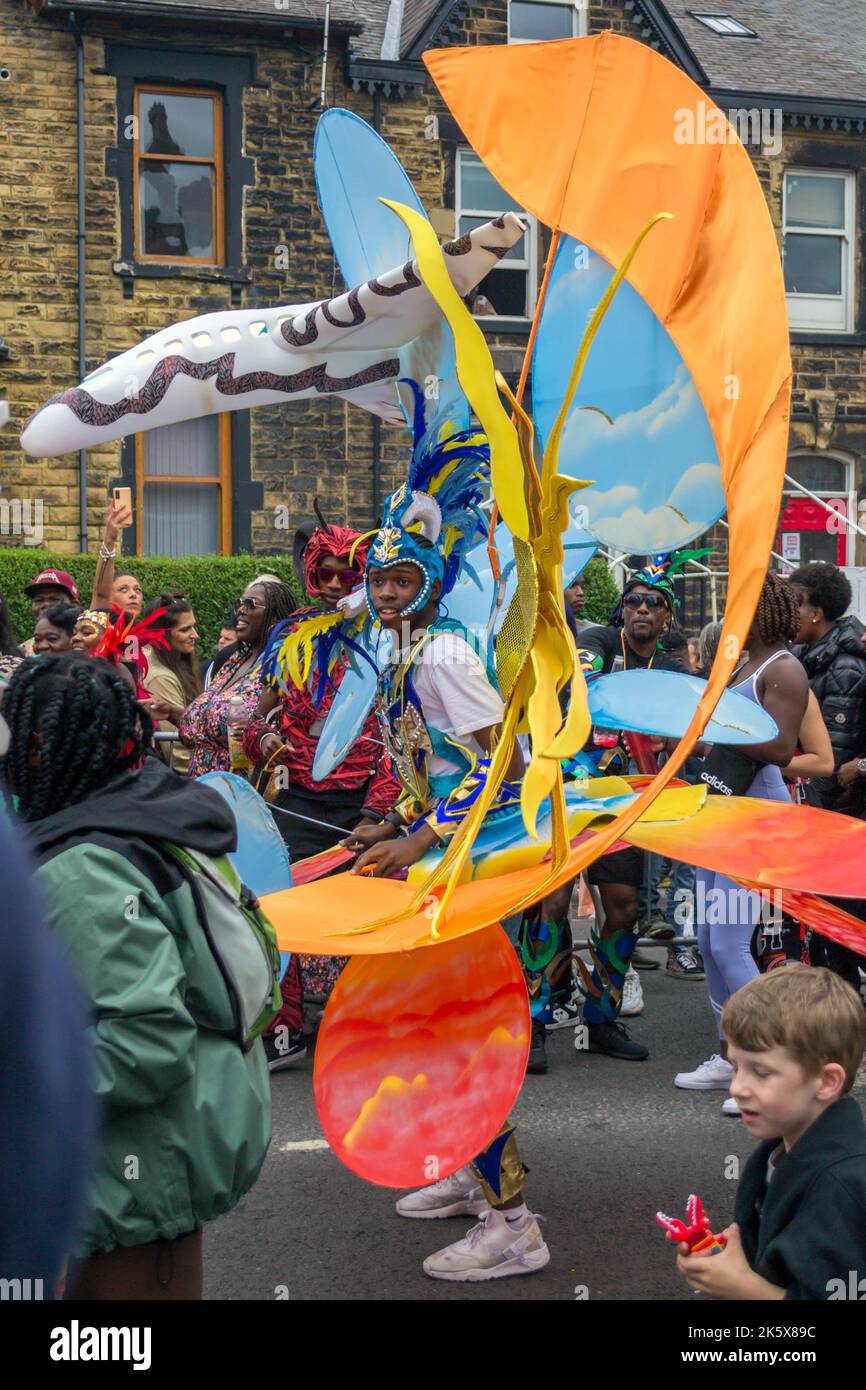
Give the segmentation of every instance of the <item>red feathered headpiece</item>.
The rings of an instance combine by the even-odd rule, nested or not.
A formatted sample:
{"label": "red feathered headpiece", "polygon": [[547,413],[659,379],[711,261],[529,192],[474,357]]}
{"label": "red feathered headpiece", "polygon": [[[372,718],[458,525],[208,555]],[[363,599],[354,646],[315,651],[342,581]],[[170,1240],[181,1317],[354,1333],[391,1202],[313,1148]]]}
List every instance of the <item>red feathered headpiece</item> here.
{"label": "red feathered headpiece", "polygon": [[359,584],[363,576],[370,540],[357,530],[339,526],[319,526],[312,534],[303,552],[305,586],[308,593],[315,596],[322,592],[315,578],[320,562],[330,556],[346,561],[348,567],[356,569]]}
{"label": "red feathered headpiece", "polygon": [[117,668],[122,661],[134,663],[138,671],[138,699],[148,698],[148,694],[143,685],[148,673],[148,664],[143,650],[148,644],[166,650],[171,646],[165,631],[156,625],[168,608],[163,607],[144,617],[137,619],[112,605],[113,617],[92,654],[107,660]]}

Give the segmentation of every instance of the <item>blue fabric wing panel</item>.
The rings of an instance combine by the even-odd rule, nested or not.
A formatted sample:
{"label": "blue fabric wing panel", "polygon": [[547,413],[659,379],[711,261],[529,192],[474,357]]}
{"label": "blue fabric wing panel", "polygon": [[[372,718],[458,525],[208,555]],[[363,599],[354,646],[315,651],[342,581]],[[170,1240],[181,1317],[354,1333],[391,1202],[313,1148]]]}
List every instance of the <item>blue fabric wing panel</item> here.
{"label": "blue fabric wing panel", "polygon": [[[585,524],[599,542],[624,552],[647,555],[680,547],[706,531],[726,510],[720,464],[708,418],[686,365],[665,327],[628,282],[622,283],[592,345],[581,380],[565,424],[559,456],[560,473],[593,481],[576,499],[587,508]],[[558,250],[541,319],[533,359],[533,413],[542,444],[546,442],[563,399],[582,333],[614,273],[608,261],[567,235]]]}
{"label": "blue fabric wing panel", "polygon": [[[611,674],[590,680],[588,687],[589,711],[593,724],[603,728],[621,729],[673,738],[682,738],[707,684],[697,676],[662,670],[630,670]],[[744,745],[767,742],[775,738],[779,732],[773,718],[759,705],[734,691],[724,692],[703,735],[705,741]]]}

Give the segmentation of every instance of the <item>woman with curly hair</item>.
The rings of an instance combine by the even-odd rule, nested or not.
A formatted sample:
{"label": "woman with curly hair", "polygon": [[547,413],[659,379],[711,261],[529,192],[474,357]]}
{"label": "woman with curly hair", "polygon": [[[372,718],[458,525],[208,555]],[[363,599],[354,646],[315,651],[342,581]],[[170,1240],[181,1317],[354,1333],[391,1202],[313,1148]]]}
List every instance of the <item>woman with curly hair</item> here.
{"label": "woman with curly hair", "polygon": [[[208,687],[190,703],[180,716],[178,727],[182,744],[192,749],[188,770],[192,778],[213,770],[229,770],[231,763],[229,748],[229,722],[241,731],[256,709],[263,687],[262,661],[272,630],[295,610],[294,592],[282,582],[251,583],[237,603],[237,650],[217,671]],[[155,700],[150,709],[156,719],[171,719],[171,711],[166,700]]]}

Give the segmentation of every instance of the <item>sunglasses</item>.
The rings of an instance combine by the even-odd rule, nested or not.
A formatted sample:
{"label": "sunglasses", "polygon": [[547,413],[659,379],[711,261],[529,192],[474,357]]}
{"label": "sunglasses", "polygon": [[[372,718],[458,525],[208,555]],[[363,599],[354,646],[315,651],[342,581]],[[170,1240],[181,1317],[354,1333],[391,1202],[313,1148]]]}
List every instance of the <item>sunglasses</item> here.
{"label": "sunglasses", "polygon": [[650,610],[660,609],[668,606],[667,600],[662,594],[639,594],[631,592],[625,595],[622,600],[623,606],[636,611],[643,606]]}
{"label": "sunglasses", "polygon": [[315,582],[321,587],[336,579],[340,582],[341,586],[348,589],[354,588],[360,580],[360,576],[357,571],[347,568],[337,570],[327,569],[316,569],[314,576]]}
{"label": "sunglasses", "polygon": [[263,608],[267,606],[266,601],[258,599],[242,596],[236,600],[235,608],[237,612],[244,609],[254,611],[259,608]]}

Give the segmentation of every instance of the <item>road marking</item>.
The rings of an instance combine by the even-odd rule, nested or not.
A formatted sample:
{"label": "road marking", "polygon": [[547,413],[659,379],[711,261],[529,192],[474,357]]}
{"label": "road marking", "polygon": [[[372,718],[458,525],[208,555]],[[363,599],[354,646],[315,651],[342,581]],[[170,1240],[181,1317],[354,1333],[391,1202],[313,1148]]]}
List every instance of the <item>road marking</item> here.
{"label": "road marking", "polygon": [[327,1140],[323,1139],[291,1141],[279,1146],[279,1152],[300,1151],[316,1151],[329,1150],[330,1146]]}

